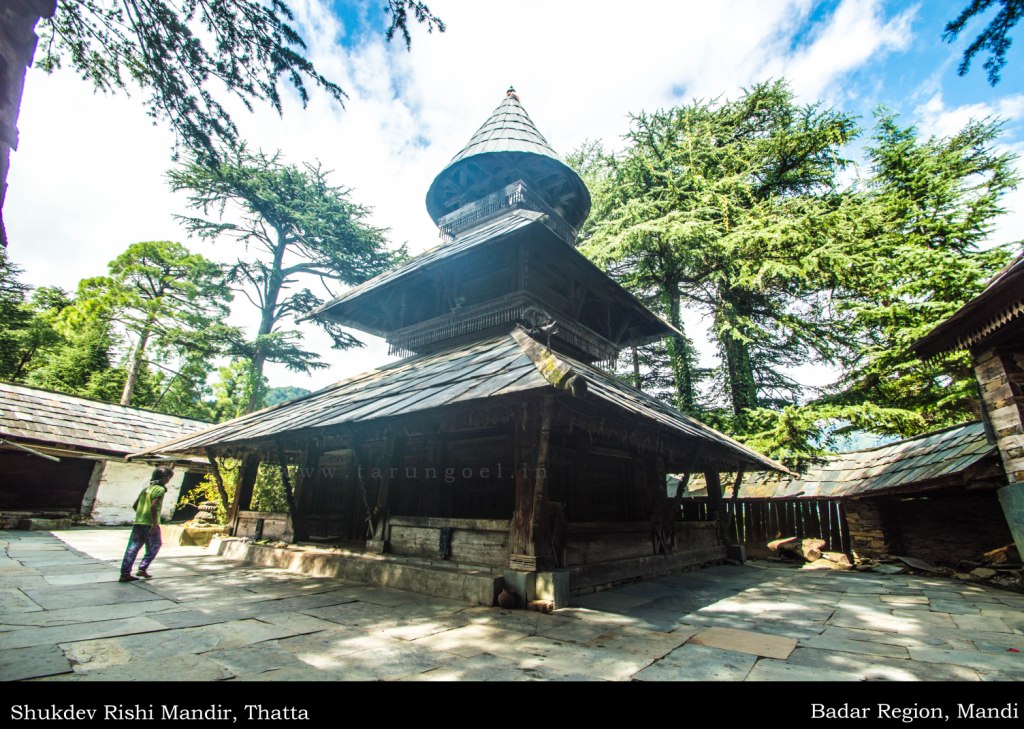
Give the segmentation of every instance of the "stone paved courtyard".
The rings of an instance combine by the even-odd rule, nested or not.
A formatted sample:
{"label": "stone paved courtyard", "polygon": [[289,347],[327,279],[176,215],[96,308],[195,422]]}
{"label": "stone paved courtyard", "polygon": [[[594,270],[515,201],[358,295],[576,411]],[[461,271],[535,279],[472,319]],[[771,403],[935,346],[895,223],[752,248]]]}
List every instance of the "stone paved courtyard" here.
{"label": "stone paved courtyard", "polygon": [[346,680],[725,680],[729,681],[892,680],[1014,681],[1024,679],[1024,596],[979,585],[932,577],[809,571],[763,563],[718,566],[576,598],[574,605],[551,614],[485,608],[408,592],[308,576],[224,560],[199,548],[166,545],[152,568],[153,581],[118,584],[118,568],[128,529],[82,529],[54,532],[0,532],[0,677],[4,680]]}

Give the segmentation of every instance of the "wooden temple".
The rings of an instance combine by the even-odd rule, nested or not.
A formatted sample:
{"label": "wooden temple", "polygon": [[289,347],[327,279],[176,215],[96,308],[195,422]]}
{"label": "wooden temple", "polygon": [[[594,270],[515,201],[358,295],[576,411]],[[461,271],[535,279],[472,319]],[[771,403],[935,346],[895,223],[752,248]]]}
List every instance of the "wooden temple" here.
{"label": "wooden temple", "polygon": [[719,472],[785,468],[618,379],[600,366],[615,359],[621,349],[669,336],[675,331],[575,249],[576,232],[590,211],[590,194],[580,177],[557,157],[510,88],[501,104],[430,186],[425,205],[441,231],[441,244],[399,267],[350,290],[311,314],[383,337],[404,359],[297,399],[158,446],[160,452],[240,458],[243,465],[231,517],[236,536],[252,536],[257,516],[249,508],[259,462],[281,465],[290,508],[282,518],[291,541],[340,544],[398,558],[492,570],[528,593],[536,575],[557,583],[560,596],[718,561],[726,556],[720,522],[681,522],[678,501],[666,495],[666,473],[706,473],[712,498],[722,499]]}

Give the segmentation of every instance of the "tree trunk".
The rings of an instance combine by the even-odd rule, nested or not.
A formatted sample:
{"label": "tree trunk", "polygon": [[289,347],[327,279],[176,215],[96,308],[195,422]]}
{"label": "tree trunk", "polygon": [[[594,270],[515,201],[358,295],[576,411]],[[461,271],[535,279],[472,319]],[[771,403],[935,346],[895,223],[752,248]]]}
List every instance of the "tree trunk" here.
{"label": "tree trunk", "polygon": [[[686,413],[695,414],[697,409],[697,399],[695,390],[693,353],[685,338],[674,335],[667,341],[667,348],[676,391],[676,402],[679,409]],[[684,331],[681,319],[680,302],[677,283],[669,282],[666,288],[665,295],[668,302],[669,322],[680,331]]]}
{"label": "tree trunk", "polygon": [[143,364],[146,346],[151,333],[148,325],[141,333],[130,363],[125,384],[119,404],[123,406],[129,405],[134,394],[138,381],[140,372]]}
{"label": "tree trunk", "polygon": [[[283,236],[279,234],[279,242],[275,250],[273,266],[266,288],[261,311],[261,321],[257,337],[264,337],[272,332],[277,319],[277,303],[283,282],[281,274],[284,253],[287,246]],[[249,398],[245,410],[246,414],[253,412],[261,407],[263,396],[263,370],[267,357],[265,346],[258,341],[254,355],[251,361],[252,367],[251,375],[253,379]]]}
{"label": "tree trunk", "polygon": [[639,362],[638,349],[635,345],[631,349],[631,355],[633,371],[634,387],[639,390],[642,390],[642,385]]}
{"label": "tree trunk", "polygon": [[263,389],[262,374],[266,359],[265,354],[261,346],[258,346],[256,354],[251,362],[250,381],[250,391],[244,414],[248,414],[260,409],[264,394]]}
{"label": "tree trunk", "polygon": [[213,449],[207,448],[205,450],[209,462],[212,468],[212,474],[214,478],[221,504],[225,514],[229,513],[231,509],[231,505],[215,455]]}
{"label": "tree trunk", "polygon": [[743,418],[746,411],[758,407],[759,403],[749,344],[736,333],[741,327],[741,321],[748,313],[744,305],[742,293],[729,290],[724,290],[719,292],[719,303],[716,319],[719,342],[726,367],[728,383],[728,389],[734,415],[739,419]]}

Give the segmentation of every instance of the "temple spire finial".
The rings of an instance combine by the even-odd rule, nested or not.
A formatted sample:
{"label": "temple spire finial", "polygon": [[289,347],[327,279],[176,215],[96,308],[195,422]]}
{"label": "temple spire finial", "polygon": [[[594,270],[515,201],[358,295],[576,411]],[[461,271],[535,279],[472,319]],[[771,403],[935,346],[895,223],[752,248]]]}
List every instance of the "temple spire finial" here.
{"label": "temple spire finial", "polygon": [[517,101],[521,101],[515,90],[514,86],[510,85],[506,92],[506,96],[514,99]]}

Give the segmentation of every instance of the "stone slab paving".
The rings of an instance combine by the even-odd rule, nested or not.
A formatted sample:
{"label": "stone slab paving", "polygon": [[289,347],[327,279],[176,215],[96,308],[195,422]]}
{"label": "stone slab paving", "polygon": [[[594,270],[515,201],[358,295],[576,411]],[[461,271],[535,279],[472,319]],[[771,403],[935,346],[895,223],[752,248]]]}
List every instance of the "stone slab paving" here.
{"label": "stone slab paving", "polygon": [[746,653],[762,657],[784,660],[788,658],[796,647],[797,643],[796,639],[767,635],[751,631],[715,627],[700,631],[690,639],[691,643],[737,652]]}
{"label": "stone slab paving", "polygon": [[1024,681],[1024,596],[972,583],[932,577],[809,571],[771,563],[719,566],[579,596],[572,605],[549,614],[475,606],[446,599],[224,560],[200,548],[165,545],[152,569],[154,580],[122,584],[116,581],[128,529],[76,529],[54,532],[0,532],[0,680],[112,681],[153,680],[336,681],[340,680],[609,681]]}
{"label": "stone slab paving", "polygon": [[1,652],[2,658],[0,662],[0,680],[9,681],[53,676],[72,672],[72,664],[61,649],[55,644],[5,650]]}

